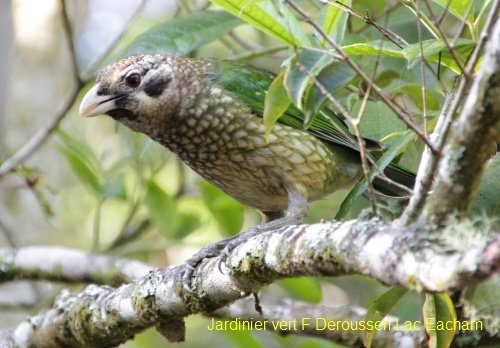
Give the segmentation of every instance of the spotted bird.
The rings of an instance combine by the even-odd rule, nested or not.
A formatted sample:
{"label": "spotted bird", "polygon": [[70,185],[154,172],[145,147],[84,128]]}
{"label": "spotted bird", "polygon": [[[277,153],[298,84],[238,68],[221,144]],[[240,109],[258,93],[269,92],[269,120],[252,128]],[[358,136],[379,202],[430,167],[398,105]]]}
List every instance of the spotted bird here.
{"label": "spotted bird", "polygon": [[[134,131],[143,133],[175,153],[197,173],[238,201],[261,212],[264,217],[262,224],[238,235],[205,247],[188,261],[183,280],[186,288],[190,290],[194,270],[204,258],[216,256],[222,251],[224,255],[249,237],[286,225],[301,223],[307,214],[308,202],[319,199],[336,190],[353,184],[363,176],[358,142],[338,116],[327,108],[321,109],[307,129],[303,129],[303,115],[296,107],[289,107],[272,129],[267,139],[262,119],[265,95],[275,75],[259,68],[228,60],[196,59],[158,55],[142,55],[126,58],[108,66],[99,73],[95,86],[90,89],[81,102],[80,115],[87,116],[108,115]],[[372,182],[378,191],[391,195],[401,195],[401,188],[393,182],[412,187],[415,178],[412,174],[392,164],[383,173],[392,180],[377,178]],[[367,146],[374,148],[379,146],[378,142],[365,139]]]}

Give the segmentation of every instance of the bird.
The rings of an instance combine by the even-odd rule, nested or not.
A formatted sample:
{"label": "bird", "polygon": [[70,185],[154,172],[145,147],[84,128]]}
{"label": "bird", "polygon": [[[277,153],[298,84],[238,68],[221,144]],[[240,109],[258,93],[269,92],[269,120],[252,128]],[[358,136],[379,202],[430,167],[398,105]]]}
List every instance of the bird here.
{"label": "bird", "polygon": [[[283,114],[267,136],[263,121],[264,100],[270,85],[277,75],[255,66],[234,61],[211,58],[192,58],[153,54],[128,57],[107,66],[99,72],[95,84],[83,97],[79,111],[85,117],[107,115],[134,131],[142,133],[171,151],[202,177],[238,201],[261,212],[263,219],[261,224],[234,236],[207,246],[187,260],[182,279],[185,290],[192,290],[196,269],[205,258],[220,256],[224,259],[230,251],[250,237],[285,226],[302,223],[308,212],[308,203],[319,199],[339,189],[349,187],[363,176],[359,142],[338,115],[327,107],[321,109],[307,128],[303,126],[304,114],[292,104]],[[373,182],[374,188],[382,193],[395,196],[408,195],[408,190],[401,190],[402,186],[413,187],[414,174],[392,163],[384,170],[385,178],[379,174]],[[381,151],[381,144],[376,140],[364,139],[367,148]],[[374,155],[368,154],[373,164]]]}

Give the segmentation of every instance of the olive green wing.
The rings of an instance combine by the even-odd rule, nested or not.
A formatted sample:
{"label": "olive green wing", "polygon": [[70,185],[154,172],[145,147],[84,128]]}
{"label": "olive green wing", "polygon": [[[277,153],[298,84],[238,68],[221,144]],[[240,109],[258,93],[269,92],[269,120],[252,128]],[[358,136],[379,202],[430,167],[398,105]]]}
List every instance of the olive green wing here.
{"label": "olive green wing", "polygon": [[[231,61],[222,61],[210,60],[212,66],[212,70],[209,77],[215,84],[234,95],[240,100],[250,107],[257,116],[262,117],[263,115],[265,95],[271,83],[276,77],[274,74],[262,69],[253,66]],[[306,129],[303,128],[304,120],[303,114],[295,106],[290,106],[286,112],[281,116],[278,122],[285,124],[294,128],[303,130],[333,145],[341,145],[355,150],[359,150],[359,145],[344,123],[334,112],[327,109],[322,109],[315,117],[310,126]]]}
{"label": "olive green wing", "polygon": [[[263,117],[265,95],[276,75],[265,70],[253,66],[231,61],[210,60],[212,70],[208,75],[212,82],[235,96],[251,108],[255,115]],[[308,129],[304,129],[304,116],[296,107],[290,106],[284,114],[279,118],[278,122],[309,133],[326,142],[336,146],[341,145],[359,152],[359,145],[356,138],[350,132],[345,124],[336,113],[326,108],[322,109],[314,118]],[[415,175],[409,171],[402,168],[392,162],[383,172],[393,180],[412,188],[415,180]],[[393,193],[397,194],[399,190],[389,183],[380,180],[379,184],[375,183],[382,192]],[[365,139],[367,146],[372,149],[382,150],[382,146],[377,140]],[[378,155],[369,154],[370,158],[377,159]]]}

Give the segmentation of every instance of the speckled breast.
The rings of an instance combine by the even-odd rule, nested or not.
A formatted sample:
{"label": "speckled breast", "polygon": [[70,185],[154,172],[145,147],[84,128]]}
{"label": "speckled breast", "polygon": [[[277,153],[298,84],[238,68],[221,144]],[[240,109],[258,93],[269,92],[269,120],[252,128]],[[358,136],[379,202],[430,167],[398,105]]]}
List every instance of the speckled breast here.
{"label": "speckled breast", "polygon": [[155,139],[179,155],[181,159],[203,177],[240,202],[262,211],[281,211],[287,208],[287,191],[293,190],[303,195],[309,200],[315,200],[357,179],[361,173],[356,155],[350,151],[328,145],[307,133],[277,122],[266,142],[262,118],[252,114],[248,107],[232,97],[224,93],[218,88],[211,88],[208,96],[200,96],[199,101],[210,100],[210,103],[199,102],[176,120],[175,125],[166,130],[159,139]]}

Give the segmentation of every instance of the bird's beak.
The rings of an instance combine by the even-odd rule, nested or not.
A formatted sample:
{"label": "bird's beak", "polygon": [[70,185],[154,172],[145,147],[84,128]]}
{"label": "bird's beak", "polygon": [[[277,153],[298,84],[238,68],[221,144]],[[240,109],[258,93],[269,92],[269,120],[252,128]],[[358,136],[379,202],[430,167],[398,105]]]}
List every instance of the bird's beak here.
{"label": "bird's beak", "polygon": [[100,115],[105,114],[110,111],[116,108],[115,100],[119,97],[118,96],[110,95],[98,95],[97,92],[100,86],[97,84],[88,91],[82,100],[79,110],[80,115],[86,117],[91,117]]}

